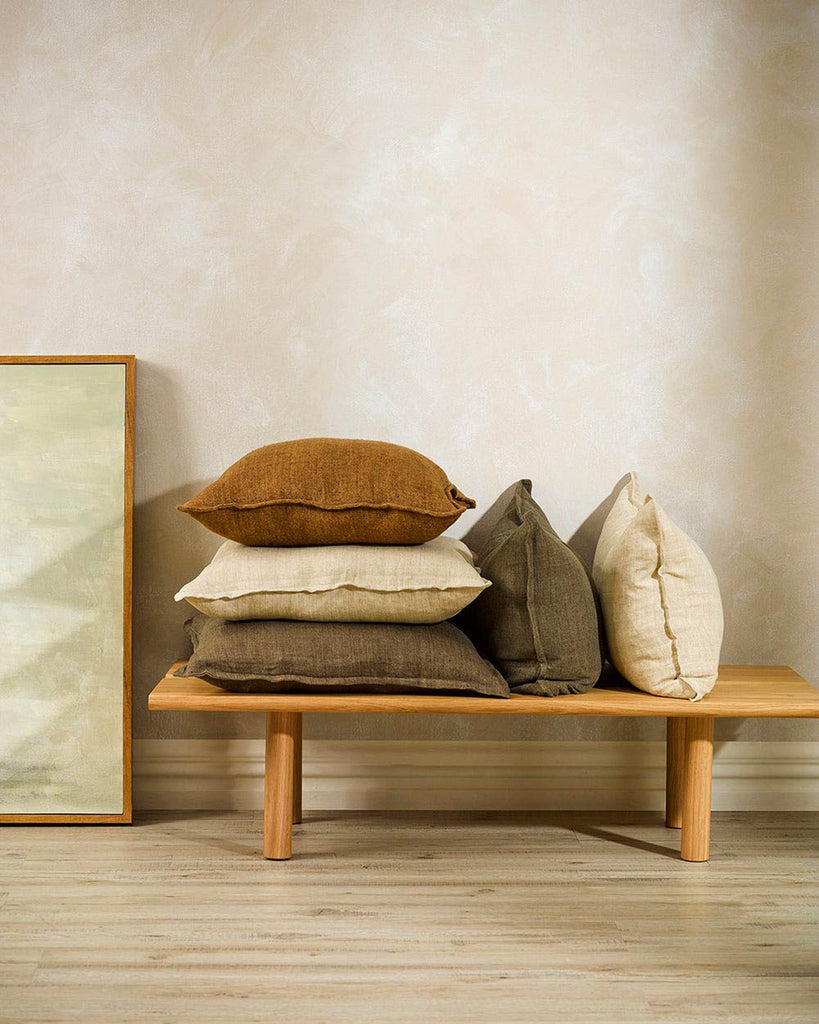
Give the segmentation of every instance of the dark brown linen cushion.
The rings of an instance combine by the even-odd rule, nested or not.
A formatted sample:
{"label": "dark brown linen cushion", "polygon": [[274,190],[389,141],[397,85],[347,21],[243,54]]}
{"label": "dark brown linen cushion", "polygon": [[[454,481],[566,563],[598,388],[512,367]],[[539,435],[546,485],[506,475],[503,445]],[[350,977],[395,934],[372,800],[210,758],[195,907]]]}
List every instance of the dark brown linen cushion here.
{"label": "dark brown linen cushion", "polygon": [[578,557],[556,534],[544,513],[531,496],[531,482],[524,479],[505,492],[463,540],[474,551],[481,574],[493,583],[456,620],[484,655],[498,667],[510,685],[511,692],[547,696],[585,692],[598,681],[603,665],[597,605],[590,576]]}
{"label": "dark brown linen cushion", "polygon": [[178,507],[217,534],[243,544],[257,546],[295,546],[341,544],[421,544],[436,537],[455,522],[465,509],[475,507],[475,501],[464,496],[435,463],[413,450],[385,442],[331,438],[313,438],[273,444],[251,452],[227,469],[218,480]]}
{"label": "dark brown linen cushion", "polygon": [[244,692],[310,692],[428,693],[509,697],[508,686],[498,671],[479,655],[467,637],[449,622],[429,625],[317,622],[274,620],[229,621],[198,614],[184,624],[194,648],[192,658],[175,675],[205,678],[228,690]]}

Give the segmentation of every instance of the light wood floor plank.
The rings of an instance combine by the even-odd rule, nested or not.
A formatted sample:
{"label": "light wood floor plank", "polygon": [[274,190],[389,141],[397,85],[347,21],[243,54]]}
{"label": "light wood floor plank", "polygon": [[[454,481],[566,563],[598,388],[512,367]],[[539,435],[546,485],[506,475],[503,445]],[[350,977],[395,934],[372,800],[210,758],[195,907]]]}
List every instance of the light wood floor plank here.
{"label": "light wood floor plank", "polygon": [[299,860],[269,863],[260,855],[260,814],[154,813],[131,829],[7,827],[0,831],[0,1020],[32,1024],[196,1022],[358,1023],[532,1024],[550,1021],[701,1024],[816,1023],[819,1003],[819,814],[716,814],[711,862],[690,865],[679,860],[679,833],[664,829],[661,814],[539,814],[313,813],[296,829]]}

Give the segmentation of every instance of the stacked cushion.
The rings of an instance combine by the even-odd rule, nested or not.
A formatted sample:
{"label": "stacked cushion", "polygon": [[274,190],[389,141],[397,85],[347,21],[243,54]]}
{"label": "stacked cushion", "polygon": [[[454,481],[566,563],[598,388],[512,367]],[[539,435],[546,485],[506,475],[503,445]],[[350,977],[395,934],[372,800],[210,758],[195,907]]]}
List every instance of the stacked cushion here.
{"label": "stacked cushion", "polygon": [[176,674],[212,679],[223,687],[244,692],[316,691],[394,693],[427,693],[508,697],[508,687],[500,674],[480,656],[465,635],[450,623],[424,626],[402,624],[270,621],[228,621],[197,614],[185,625],[194,648],[192,659]]}
{"label": "stacked cushion", "polygon": [[271,619],[354,622],[434,623],[449,619],[477,597],[489,584],[474,568],[472,554],[464,544],[450,537],[440,537],[419,546],[343,545],[293,548],[250,547],[228,540],[219,549],[211,563],[176,595],[176,601],[184,599],[202,612],[228,620]]}
{"label": "stacked cushion", "polygon": [[475,569],[470,551],[461,542],[438,536],[475,502],[463,495],[434,463],[408,448],[377,442],[319,438],[272,445],[251,452],[180,509],[227,539],[205,570],[177,594],[199,610],[186,626],[195,652],[178,674],[205,677],[225,688],[252,692],[296,690],[396,693],[441,693],[507,697],[510,691],[502,676],[448,620],[490,585]]}
{"label": "stacked cushion", "polygon": [[541,508],[532,497],[530,480],[522,480],[506,491],[465,539],[475,553],[483,574],[493,585],[468,607],[460,622],[481,651],[500,669],[513,692],[548,696],[585,692],[597,682],[602,670],[602,652],[595,595],[587,571],[573,551],[558,537]]}
{"label": "stacked cushion", "polygon": [[269,445],[253,451],[226,470],[220,478],[179,507],[215,533],[245,545],[293,546],[347,544],[419,544],[441,535],[466,509],[475,507],[475,502],[461,493],[435,463],[411,449],[383,442],[329,438],[315,438]]}
{"label": "stacked cushion", "polygon": [[198,610],[186,625],[195,653],[180,675],[204,676],[227,688],[249,691],[315,690],[508,696],[510,692],[548,696],[586,692],[600,678],[603,661],[599,608],[602,604],[611,662],[628,681],[651,693],[697,700],[711,689],[717,676],[723,624],[719,587],[704,553],[630,477],[606,519],[596,551],[592,579],[574,552],[561,540],[532,496],[530,480],[521,480],[505,493],[462,542],[439,535],[474,503],[457,489],[439,467],[415,451],[382,442],[317,438],[265,446],[244,457],[181,509],[226,539],[209,566],[177,594]]}
{"label": "stacked cushion", "polygon": [[620,492],[601,530],[594,558],[593,575],[601,598],[610,660],[629,682],[641,689],[657,695],[698,700],[710,691],[717,679],[723,631],[723,613],[718,583],[709,561],[694,541],[678,528],[654,499],[642,491],[634,473]]}

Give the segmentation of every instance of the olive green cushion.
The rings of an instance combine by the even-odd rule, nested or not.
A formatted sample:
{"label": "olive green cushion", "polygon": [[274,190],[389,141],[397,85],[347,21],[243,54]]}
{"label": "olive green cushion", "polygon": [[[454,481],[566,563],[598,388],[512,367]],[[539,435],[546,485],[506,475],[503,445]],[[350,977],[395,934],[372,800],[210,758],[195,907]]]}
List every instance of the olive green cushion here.
{"label": "olive green cushion", "polygon": [[482,575],[493,583],[460,616],[457,623],[472,639],[479,650],[501,670],[512,692],[548,696],[585,692],[599,680],[603,663],[597,603],[589,574],[575,553],[557,535],[531,494],[531,482],[523,479],[506,491],[464,539],[474,553]]}
{"label": "olive green cushion", "polygon": [[450,622],[428,625],[270,620],[228,621],[198,613],[185,624],[193,646],[193,656],[175,675],[206,678],[226,689],[247,692],[437,693],[450,695],[508,697],[510,692],[501,674],[477,652],[470,640]]}

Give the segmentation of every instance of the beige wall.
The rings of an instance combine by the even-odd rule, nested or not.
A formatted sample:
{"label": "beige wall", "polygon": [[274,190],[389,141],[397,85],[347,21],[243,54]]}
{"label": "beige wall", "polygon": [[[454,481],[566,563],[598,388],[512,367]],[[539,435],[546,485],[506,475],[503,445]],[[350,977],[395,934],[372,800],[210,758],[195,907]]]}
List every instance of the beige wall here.
{"label": "beige wall", "polygon": [[[537,497],[562,535],[572,536],[626,471],[633,468],[714,561],[726,604],[725,661],[788,662],[817,682],[817,423],[819,8],[810,3],[590,2],[387,0],[263,2],[9,2],[0,7],[1,179],[0,350],[4,353],[136,352],[138,363],[135,690],[136,736],[260,735],[256,720],[147,715],[144,696],[172,659],[185,650],[174,590],[196,573],[218,542],[173,507],[252,447],[284,438],[326,434],[383,438],[430,454],[483,508],[516,476],[532,476]],[[655,737],[656,723],[345,720],[311,722],[312,736]],[[726,723],[723,736],[819,739],[811,723]]]}

